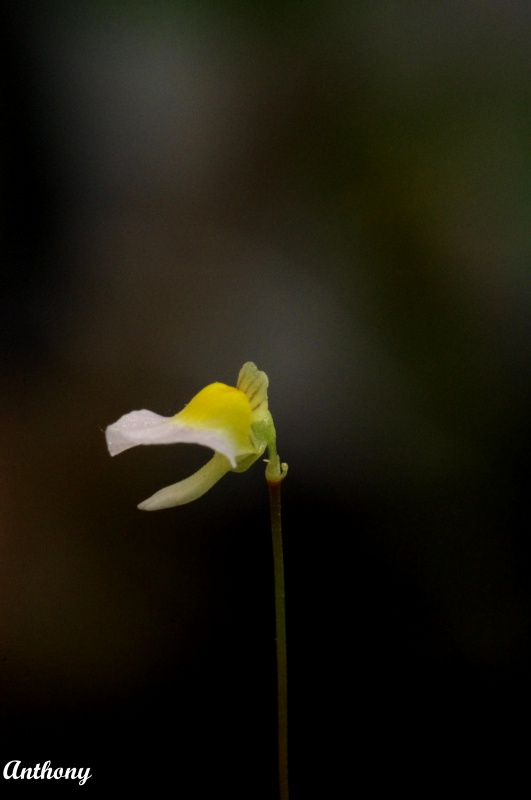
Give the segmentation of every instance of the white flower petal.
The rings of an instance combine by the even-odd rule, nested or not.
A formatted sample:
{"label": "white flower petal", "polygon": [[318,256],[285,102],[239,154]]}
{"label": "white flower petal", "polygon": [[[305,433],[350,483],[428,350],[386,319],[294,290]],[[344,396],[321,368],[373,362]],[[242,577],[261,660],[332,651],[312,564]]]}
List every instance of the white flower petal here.
{"label": "white flower petal", "polygon": [[[233,468],[237,465],[236,457],[243,455],[229,436],[222,431],[192,425],[181,421],[176,417],[163,417],[149,410],[143,409],[126,414],[106,428],[106,440],[111,457],[137,445],[171,444],[178,443],[194,443],[208,447],[226,457]],[[253,452],[250,447],[249,452]]]}
{"label": "white flower petal", "polygon": [[230,470],[230,463],[223,455],[216,453],[210,461],[190,477],[160,490],[137,506],[140,510],[152,511],[186,504],[200,497],[205,493]]}
{"label": "white flower petal", "polygon": [[164,443],[170,430],[168,424],[170,418],[164,417],[147,410],[134,411],[124,415],[114,423],[108,426],[105,432],[107,444],[111,456],[116,455],[130,448],[140,444],[151,444]]}

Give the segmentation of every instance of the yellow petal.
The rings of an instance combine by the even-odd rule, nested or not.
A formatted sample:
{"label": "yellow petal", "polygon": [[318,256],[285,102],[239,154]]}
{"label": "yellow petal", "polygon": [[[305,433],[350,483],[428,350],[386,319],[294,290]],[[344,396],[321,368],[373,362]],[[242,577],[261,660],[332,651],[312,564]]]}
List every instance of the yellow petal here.
{"label": "yellow petal", "polygon": [[234,469],[240,461],[258,452],[251,429],[251,409],[249,401],[245,393],[235,388],[219,383],[214,383],[199,392],[181,412],[170,418],[161,416],[145,409],[124,415],[106,429],[106,436],[109,452],[114,455],[137,445],[184,443],[193,443],[209,447],[229,459],[231,465]]}
{"label": "yellow petal", "polygon": [[251,407],[247,395],[238,389],[221,383],[213,383],[201,390],[182,411],[172,418],[172,422],[197,433],[199,443],[206,443],[204,439],[205,433],[226,441],[226,448],[215,447],[230,459],[232,466],[236,466],[235,460],[253,453],[257,451],[251,438]]}

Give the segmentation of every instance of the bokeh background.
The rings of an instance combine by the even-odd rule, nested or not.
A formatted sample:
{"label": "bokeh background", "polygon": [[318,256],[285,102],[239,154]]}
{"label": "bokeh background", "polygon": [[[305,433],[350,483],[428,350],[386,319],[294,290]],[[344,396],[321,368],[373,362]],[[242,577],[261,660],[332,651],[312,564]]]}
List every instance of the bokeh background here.
{"label": "bokeh background", "polygon": [[266,486],[260,465],[241,475],[229,475],[197,504],[153,514],[137,512],[136,503],[200,466],[208,455],[197,447],[139,448],[111,461],[104,446],[104,427],[134,407],[174,414],[207,382],[234,383],[243,361],[254,360],[268,375],[281,457],[291,465],[284,496],[289,658],[292,792],[294,799],[336,796],[333,786],[394,785],[403,770],[411,788],[434,758],[431,780],[491,746],[498,757],[526,716],[530,658],[529,438],[530,434],[531,11],[527,2],[380,2],[280,0],[269,2],[22,2],[0,10],[1,393],[0,398],[0,701],[3,761],[90,767],[93,777],[82,791],[149,789],[158,797],[168,782],[176,797],[275,798],[275,666],[272,575]]}

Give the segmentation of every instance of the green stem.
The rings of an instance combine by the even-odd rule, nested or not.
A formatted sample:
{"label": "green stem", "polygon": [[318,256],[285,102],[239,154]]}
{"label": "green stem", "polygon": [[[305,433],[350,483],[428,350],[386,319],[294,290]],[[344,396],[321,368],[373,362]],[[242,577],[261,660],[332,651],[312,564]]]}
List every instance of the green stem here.
{"label": "green stem", "polygon": [[274,569],[275,599],[277,666],[278,728],[278,750],[279,794],[280,800],[288,800],[289,796],[288,783],[288,720],[287,697],[287,665],[284,568],[281,522],[281,483],[287,471],[287,465],[281,465],[274,445],[269,447],[270,457],[266,470],[266,477],[269,489]]}

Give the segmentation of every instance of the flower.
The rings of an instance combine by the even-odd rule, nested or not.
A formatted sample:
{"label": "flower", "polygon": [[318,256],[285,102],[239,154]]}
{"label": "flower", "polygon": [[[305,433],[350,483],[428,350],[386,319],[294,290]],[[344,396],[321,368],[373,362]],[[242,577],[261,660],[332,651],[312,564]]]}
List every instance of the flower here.
{"label": "flower", "polygon": [[171,417],[164,417],[146,409],[129,412],[107,428],[105,434],[110,455],[114,456],[134,446],[152,444],[193,443],[203,445],[215,451],[210,461],[190,477],[157,492],[137,507],[143,510],[156,510],[185,504],[200,497],[229,471],[244,472],[269,448],[271,458],[276,457],[274,425],[268,407],[267,389],[269,381],[266,374],[258,369],[254,363],[248,361],[240,371],[236,388],[220,383],[212,383],[200,391],[181,412]]}

